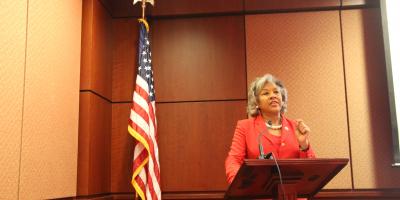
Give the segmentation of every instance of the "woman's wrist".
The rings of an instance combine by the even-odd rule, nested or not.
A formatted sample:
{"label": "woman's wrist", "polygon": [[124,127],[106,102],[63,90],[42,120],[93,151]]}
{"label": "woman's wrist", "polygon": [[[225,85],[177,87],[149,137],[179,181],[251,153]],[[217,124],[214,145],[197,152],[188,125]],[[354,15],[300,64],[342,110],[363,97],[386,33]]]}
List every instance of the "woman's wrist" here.
{"label": "woman's wrist", "polygon": [[306,142],[305,142],[301,144],[299,144],[299,147],[301,151],[307,151],[309,148],[309,143],[307,139]]}

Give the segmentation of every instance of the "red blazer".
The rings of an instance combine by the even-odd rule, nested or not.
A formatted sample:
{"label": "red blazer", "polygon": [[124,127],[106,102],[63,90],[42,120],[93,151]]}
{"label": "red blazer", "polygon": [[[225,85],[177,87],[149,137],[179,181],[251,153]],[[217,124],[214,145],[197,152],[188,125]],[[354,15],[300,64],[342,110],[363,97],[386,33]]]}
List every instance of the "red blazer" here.
{"label": "red blazer", "polygon": [[264,149],[264,154],[271,152],[276,156],[274,157],[279,159],[292,158],[315,158],[315,154],[311,148],[311,145],[307,151],[301,151],[295,133],[297,122],[286,118],[282,115],[281,144],[279,147],[274,146],[272,142],[274,137],[269,133],[265,123],[261,115],[257,116],[258,117],[238,121],[233,138],[231,147],[225,162],[225,166],[227,181],[231,183],[245,158],[248,159],[257,159],[260,154],[259,150],[258,139],[260,132],[262,135],[260,139]]}

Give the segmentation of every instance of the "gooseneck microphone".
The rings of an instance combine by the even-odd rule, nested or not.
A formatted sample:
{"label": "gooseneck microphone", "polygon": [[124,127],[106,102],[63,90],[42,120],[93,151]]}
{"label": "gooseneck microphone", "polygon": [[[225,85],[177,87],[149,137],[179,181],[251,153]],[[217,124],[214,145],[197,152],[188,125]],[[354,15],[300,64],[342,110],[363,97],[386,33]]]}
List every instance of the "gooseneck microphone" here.
{"label": "gooseneck microphone", "polygon": [[[259,152],[260,152],[259,159],[273,159],[273,155],[272,152],[270,152],[266,154],[264,153],[264,149],[262,144],[261,141],[261,137],[268,129],[265,130],[260,132],[257,139],[258,140]],[[267,123],[270,125],[272,125],[272,121],[268,120]]]}
{"label": "gooseneck microphone", "polygon": [[261,131],[259,134],[257,139],[259,148],[259,159],[265,159],[264,151],[263,146],[261,142],[261,136],[268,130],[263,130],[265,131]]}
{"label": "gooseneck microphone", "polygon": [[[277,168],[279,179],[282,186],[283,196],[284,194],[284,199],[286,199],[285,190],[283,184],[282,176],[281,173],[279,165],[273,152],[270,152],[266,154],[264,153],[264,149],[262,144],[261,141],[261,137],[268,129],[265,130],[260,132],[257,139],[258,139],[259,150],[260,152],[259,159],[270,159],[274,160],[275,164]],[[273,121],[269,120],[267,121],[268,125],[272,126],[272,122]]]}

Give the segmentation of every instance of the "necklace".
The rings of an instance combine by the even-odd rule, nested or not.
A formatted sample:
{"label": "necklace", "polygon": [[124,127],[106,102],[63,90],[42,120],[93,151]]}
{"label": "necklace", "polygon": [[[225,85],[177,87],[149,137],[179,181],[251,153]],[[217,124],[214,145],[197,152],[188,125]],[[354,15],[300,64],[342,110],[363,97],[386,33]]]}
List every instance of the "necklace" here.
{"label": "necklace", "polygon": [[271,129],[274,130],[280,130],[282,128],[282,124],[276,125],[272,125],[271,123],[271,125],[268,123],[266,123],[266,126]]}

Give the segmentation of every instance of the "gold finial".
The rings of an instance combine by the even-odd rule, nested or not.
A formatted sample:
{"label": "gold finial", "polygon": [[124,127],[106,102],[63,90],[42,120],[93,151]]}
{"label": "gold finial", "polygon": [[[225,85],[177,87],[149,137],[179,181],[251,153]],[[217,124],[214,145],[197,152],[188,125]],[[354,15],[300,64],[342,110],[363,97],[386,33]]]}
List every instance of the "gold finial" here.
{"label": "gold finial", "polygon": [[154,0],[133,0],[132,4],[134,5],[135,4],[140,1],[142,2],[142,19],[145,20],[145,10],[146,4],[147,2],[154,6]]}

